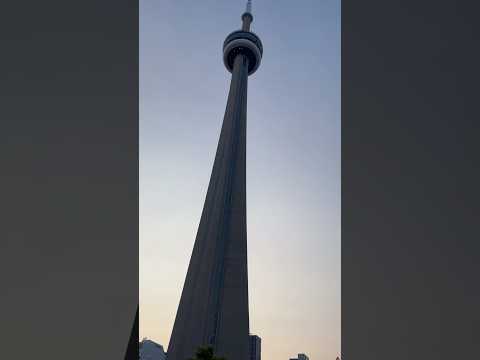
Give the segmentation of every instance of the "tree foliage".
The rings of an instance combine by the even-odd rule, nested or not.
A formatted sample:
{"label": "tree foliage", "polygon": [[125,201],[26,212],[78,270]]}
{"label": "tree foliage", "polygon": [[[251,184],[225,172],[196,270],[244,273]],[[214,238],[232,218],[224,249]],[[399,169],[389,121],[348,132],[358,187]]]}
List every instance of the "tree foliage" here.
{"label": "tree foliage", "polygon": [[214,352],[212,347],[201,347],[197,350],[194,358],[187,359],[190,360],[227,360],[223,357],[218,357],[214,356]]}

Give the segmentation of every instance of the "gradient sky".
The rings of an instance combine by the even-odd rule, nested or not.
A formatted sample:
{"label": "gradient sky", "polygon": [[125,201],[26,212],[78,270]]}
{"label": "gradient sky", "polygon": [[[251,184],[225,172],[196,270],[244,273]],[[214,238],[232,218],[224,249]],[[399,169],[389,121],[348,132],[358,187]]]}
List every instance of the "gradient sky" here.
{"label": "gradient sky", "polygon": [[[302,351],[313,360],[334,360],[340,353],[340,137],[340,0],[253,0],[253,29],[264,43],[264,55],[260,69],[249,80],[247,135],[247,199],[250,330],[262,338],[262,360],[287,360]],[[140,338],[147,337],[167,347],[202,210],[226,104],[230,75],[223,66],[221,48],[226,35],[240,27],[240,19],[246,0],[140,0]]]}

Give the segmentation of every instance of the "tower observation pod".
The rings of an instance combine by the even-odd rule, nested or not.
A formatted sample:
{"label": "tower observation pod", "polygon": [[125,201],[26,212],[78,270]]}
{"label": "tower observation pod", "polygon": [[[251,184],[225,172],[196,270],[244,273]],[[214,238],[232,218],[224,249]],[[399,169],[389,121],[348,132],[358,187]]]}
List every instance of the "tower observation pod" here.
{"label": "tower observation pod", "polygon": [[223,46],[223,60],[226,67],[229,72],[233,72],[234,65],[234,61],[237,55],[242,54],[248,59],[248,75],[252,74],[259,68],[263,53],[263,46],[259,37],[254,33],[250,31],[250,26],[253,20],[253,16],[251,12],[251,1],[248,1],[246,11],[242,16],[242,29],[233,32],[227,36]]}
{"label": "tower observation pod", "polygon": [[263,55],[263,48],[260,38],[249,29],[253,19],[250,0],[242,17],[242,29],[229,34],[223,44],[223,60],[227,69],[232,75],[225,113],[212,171],[203,209],[167,352],[167,360],[185,360],[194,357],[199,347],[208,346],[212,347],[216,356],[232,360],[249,360],[249,314],[248,291],[246,202],[246,134],[247,112],[247,91],[248,77],[258,69]]}

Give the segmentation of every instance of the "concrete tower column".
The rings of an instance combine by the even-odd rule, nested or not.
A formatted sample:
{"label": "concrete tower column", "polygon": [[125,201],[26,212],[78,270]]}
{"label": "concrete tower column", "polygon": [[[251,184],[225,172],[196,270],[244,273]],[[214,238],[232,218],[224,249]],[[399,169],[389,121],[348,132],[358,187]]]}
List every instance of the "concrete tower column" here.
{"label": "concrete tower column", "polygon": [[[202,214],[167,353],[167,360],[185,360],[193,356],[198,347],[209,345],[213,347],[216,355],[225,357],[229,360],[247,360],[249,353],[249,326],[246,217],[246,133],[248,76],[258,70],[263,52],[263,46],[258,36],[249,31],[253,16],[247,11],[242,17],[243,23],[242,30],[234,31],[225,39],[223,57],[226,68],[232,73],[230,88],[220,137]],[[247,10],[252,6],[249,0]]]}

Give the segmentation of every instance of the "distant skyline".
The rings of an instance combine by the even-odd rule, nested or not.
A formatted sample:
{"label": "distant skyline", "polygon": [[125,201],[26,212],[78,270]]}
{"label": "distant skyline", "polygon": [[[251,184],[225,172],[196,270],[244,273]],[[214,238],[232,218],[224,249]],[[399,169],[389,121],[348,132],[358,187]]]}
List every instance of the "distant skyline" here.
{"label": "distant skyline", "polygon": [[[250,331],[262,338],[262,356],[263,360],[290,359],[304,352],[312,360],[335,359],[340,353],[340,234],[340,1],[279,1],[255,0],[253,4],[254,20],[251,28],[263,39],[264,51],[261,69],[249,78],[247,134],[247,201],[250,320]],[[245,6],[245,0],[225,1],[141,0],[140,8],[140,338],[147,337],[167,348],[204,201],[225,108],[230,76],[223,65],[221,49],[225,37],[240,26],[240,16]]]}

